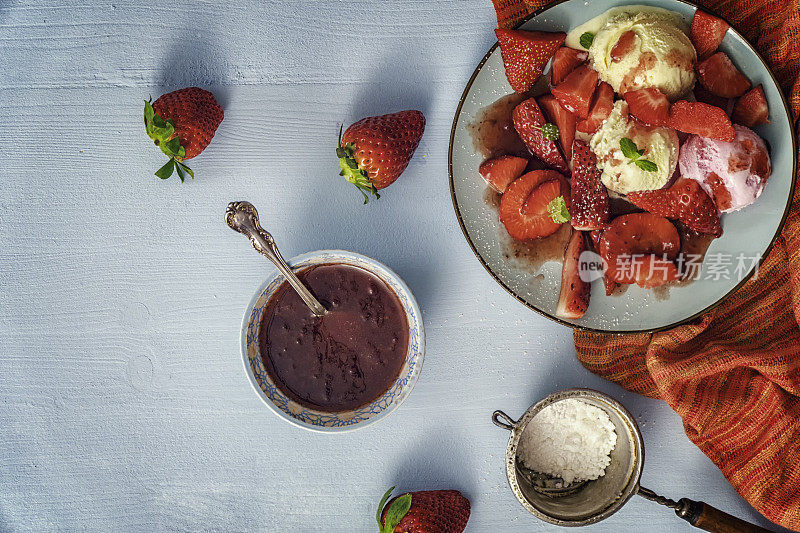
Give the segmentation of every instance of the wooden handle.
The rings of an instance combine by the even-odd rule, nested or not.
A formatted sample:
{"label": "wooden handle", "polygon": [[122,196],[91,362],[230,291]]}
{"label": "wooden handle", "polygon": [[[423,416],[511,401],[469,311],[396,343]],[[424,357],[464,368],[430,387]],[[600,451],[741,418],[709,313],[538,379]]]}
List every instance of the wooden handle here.
{"label": "wooden handle", "polygon": [[710,532],[719,533],[770,533],[770,530],[758,526],[721,511],[706,503],[694,501],[683,497],[678,503],[681,505],[681,509],[676,510],[676,514],[687,521],[692,525],[696,527]]}

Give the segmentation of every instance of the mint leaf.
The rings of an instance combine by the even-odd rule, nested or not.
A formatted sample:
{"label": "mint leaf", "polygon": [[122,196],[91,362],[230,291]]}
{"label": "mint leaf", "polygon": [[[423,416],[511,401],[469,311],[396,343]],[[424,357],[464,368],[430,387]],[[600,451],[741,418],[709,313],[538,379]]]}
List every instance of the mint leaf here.
{"label": "mint leaf", "polygon": [[630,159],[635,160],[639,158],[641,154],[638,152],[637,145],[629,138],[622,138],[620,141],[620,148],[624,156]]}
{"label": "mint leaf", "polygon": [[648,160],[640,160],[635,160],[635,164],[642,170],[649,172],[656,172],[658,169],[657,165],[653,162]]}
{"label": "mint leaf", "polygon": [[376,520],[377,520],[380,526],[381,520],[382,511],[386,503],[395,487],[396,486],[392,486],[391,488],[387,490],[380,501],[377,512],[376,516]]}
{"label": "mint leaf", "polygon": [[563,196],[559,196],[547,204],[547,210],[554,222],[560,224],[569,222],[570,218],[570,214],[566,204],[565,198]]}
{"label": "mint leaf", "polygon": [[385,532],[392,532],[408,512],[411,506],[412,500],[412,496],[410,493],[406,493],[395,500],[389,508],[386,515],[386,519],[382,531]]}
{"label": "mint leaf", "polygon": [[167,179],[173,174],[174,170],[175,160],[171,158],[167,163],[155,172],[156,176],[163,180]]}
{"label": "mint leaf", "polygon": [[584,32],[580,37],[579,41],[581,46],[588,50],[591,46],[594,38],[594,34],[590,32]]}

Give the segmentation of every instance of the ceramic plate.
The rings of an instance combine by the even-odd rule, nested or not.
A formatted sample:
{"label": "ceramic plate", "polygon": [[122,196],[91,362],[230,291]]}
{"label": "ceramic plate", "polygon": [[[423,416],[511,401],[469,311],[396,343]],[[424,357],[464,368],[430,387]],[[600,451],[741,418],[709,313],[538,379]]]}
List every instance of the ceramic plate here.
{"label": "ceramic plate", "polygon": [[[763,85],[770,110],[770,124],[753,128],[769,144],[772,161],[772,174],[763,193],[753,205],[722,217],[724,235],[711,243],[698,279],[687,285],[670,287],[668,291],[653,291],[631,286],[621,295],[606,296],[601,279],[593,283],[590,308],[582,319],[565,320],[554,317],[560,288],[561,261],[552,260],[536,267],[509,254],[509,239],[499,219],[497,210],[487,199],[485,183],[478,173],[478,168],[484,158],[475,147],[470,128],[482,111],[504,96],[513,92],[507,81],[499,48],[496,43],[478,65],[463,94],[452,125],[449,159],[450,184],[454,208],[465,236],[480,261],[500,284],[521,302],[544,315],[572,327],[605,332],[632,332],[665,329],[692,319],[714,307],[751,276],[756,275],[760,259],[766,256],[778,235],[787,214],[794,186],[796,144],[785,99],[765,62],[745,39],[731,27],[719,49],[726,53],[754,85]],[[613,7],[634,4],[658,6],[680,13],[689,24],[697,7],[689,3],[673,0],[632,2],[620,0],[566,0],[534,13],[520,25],[521,29],[566,32]],[[727,271],[727,277],[718,275],[719,270]]]}

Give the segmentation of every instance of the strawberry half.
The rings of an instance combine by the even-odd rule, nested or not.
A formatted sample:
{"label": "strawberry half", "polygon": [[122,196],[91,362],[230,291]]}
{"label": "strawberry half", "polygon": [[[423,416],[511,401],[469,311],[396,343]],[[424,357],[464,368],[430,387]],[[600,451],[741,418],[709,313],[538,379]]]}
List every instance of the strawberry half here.
{"label": "strawberry half", "polygon": [[697,9],[692,20],[690,31],[690,38],[697,52],[698,59],[703,60],[712,55],[717,49],[723,40],[729,26],[725,21],[702,11]]}
{"label": "strawberry half", "polygon": [[668,125],[670,104],[666,96],[654,87],[650,87],[624,93],[623,98],[627,102],[629,109],[629,113],[635,117],[638,121],[650,126],[663,126]]}
{"label": "strawberry half", "polygon": [[546,121],[535,99],[529,98],[518,105],[512,112],[512,118],[514,126],[518,134],[528,149],[548,165],[564,173],[568,173],[569,169],[555,142],[546,136],[543,130]]}
{"label": "strawberry half", "polygon": [[525,241],[546,237],[556,232],[562,224],[554,222],[547,208],[548,204],[559,196],[569,199],[569,187],[563,175],[553,170],[537,170],[526,173],[511,184],[501,198],[500,207],[500,219],[510,236],[516,240]]}
{"label": "strawberry half", "polygon": [[523,93],[531,89],[541,75],[545,66],[566,38],[566,34],[562,32],[548,32],[502,29],[496,29],[495,31],[501,51],[507,78],[513,90],[519,93]]}
{"label": "strawberry half", "polygon": [[580,231],[574,231],[566,248],[562,272],[560,295],[556,309],[556,316],[563,318],[576,319],[583,317],[588,308],[590,299],[591,285],[580,278],[580,255],[587,249],[584,234]]}
{"label": "strawberry half", "polygon": [[588,134],[594,134],[608,117],[613,109],[614,101],[614,90],[607,82],[600,82],[595,92],[588,117],[577,124],[577,130]]}
{"label": "strawberry half", "polygon": [[733,110],[732,121],[751,128],[758,125],[769,123],[769,109],[762,86],[760,85],[745,93],[742,97],[737,100]]}
{"label": "strawberry half", "polygon": [[182,183],[186,174],[193,178],[195,173],[182,162],[197,156],[208,146],[224,116],[224,112],[211,92],[197,87],[190,87],[164,94],[151,104],[145,101],[144,120],[147,134],[170,160],[155,173],[158,178],[167,179],[176,171]]}
{"label": "strawberry half", "polygon": [[551,85],[554,86],[562,82],[566,77],[571,72],[580,65],[585,63],[588,59],[588,52],[574,49],[568,47],[562,46],[554,54],[551,69]]}
{"label": "strawberry half", "polygon": [[728,142],[733,142],[735,138],[735,131],[732,124],[725,111],[717,107],[700,102],[678,101],[671,105],[668,126],[679,131]]}
{"label": "strawberry half", "polygon": [[386,503],[395,487],[391,487],[384,495],[379,505],[376,516],[380,533],[462,533],[466,527],[470,514],[470,501],[457,490],[449,490],[417,491],[403,494]]}
{"label": "strawberry half", "polygon": [[572,149],[572,143],[575,136],[577,118],[565,108],[552,96],[552,95],[546,94],[538,97],[538,104],[543,111],[547,119],[556,124],[559,134],[559,141],[562,152],[566,160],[571,159]]}
{"label": "strawberry half", "polygon": [[[619,283],[611,279],[607,271],[604,271],[603,280],[605,292],[607,296],[611,296],[619,286]],[[590,231],[589,231],[590,239],[596,252],[599,253],[599,244],[603,229]]]}
{"label": "strawberry half", "polygon": [[668,219],[649,213],[632,213],[616,217],[603,231],[599,239],[599,252],[607,264],[606,274],[613,281],[623,284],[635,283],[643,288],[652,288],[680,278],[676,265],[672,262],[680,251],[680,238],[676,228]]}
{"label": "strawberry half", "polygon": [[638,191],[629,193],[626,198],[636,206],[653,214],[681,221],[688,227],[702,233],[707,233],[719,237],[722,233],[719,214],[714,201],[703,189],[698,182],[692,179],[679,178],[670,188],[650,191]]}
{"label": "strawberry half", "polygon": [[490,187],[498,192],[503,193],[512,182],[522,175],[528,164],[528,160],[524,158],[510,155],[504,155],[487,160],[479,166],[479,172]]}
{"label": "strawberry half", "polygon": [[389,186],[401,175],[410,161],[419,143],[425,128],[425,117],[420,111],[410,110],[384,115],[364,118],[349,126],[342,136],[341,130],[336,154],[340,161],[340,174],[360,191],[364,197],[364,204],[368,202],[368,193],[380,198],[378,190]]}
{"label": "strawberry half", "polygon": [[751,86],[749,81],[733,64],[729,57],[724,52],[718,52],[697,65],[697,76],[700,84],[714,94],[726,98],[734,98],[743,95]]}
{"label": "strawberry half", "polygon": [[552,94],[569,110],[575,113],[582,118],[587,118],[589,114],[592,98],[597,84],[598,76],[597,72],[585,65],[583,65],[570,72],[562,82],[552,89]]}
{"label": "strawberry half", "polygon": [[570,220],[573,227],[579,230],[594,230],[604,227],[609,219],[610,208],[607,190],[600,180],[601,173],[596,164],[596,156],[584,141],[575,140],[573,144],[572,157],[571,201]]}

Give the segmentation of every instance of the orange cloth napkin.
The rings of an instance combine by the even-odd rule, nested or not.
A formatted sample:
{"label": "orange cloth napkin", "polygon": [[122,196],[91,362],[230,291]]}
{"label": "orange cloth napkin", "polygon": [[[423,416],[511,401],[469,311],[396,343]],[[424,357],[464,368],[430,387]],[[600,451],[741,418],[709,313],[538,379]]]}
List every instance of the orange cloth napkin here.
{"label": "orange cloth napkin", "polygon": [[[800,325],[800,184],[784,229],[756,276],[725,302],[694,323],[656,334],[606,335],[574,331],[574,339],[579,360],[588,370],[643,395],[663,399],[683,418],[686,434],[719,468],[739,493],[765,517],[789,529],[800,530]],[[753,43],[770,65],[789,101],[800,136],[800,86],[800,4],[798,0],[706,0],[699,2],[707,10],[722,16]],[[493,0],[499,27],[511,27],[549,2],[533,0]],[[783,150],[792,144],[788,138]]]}

